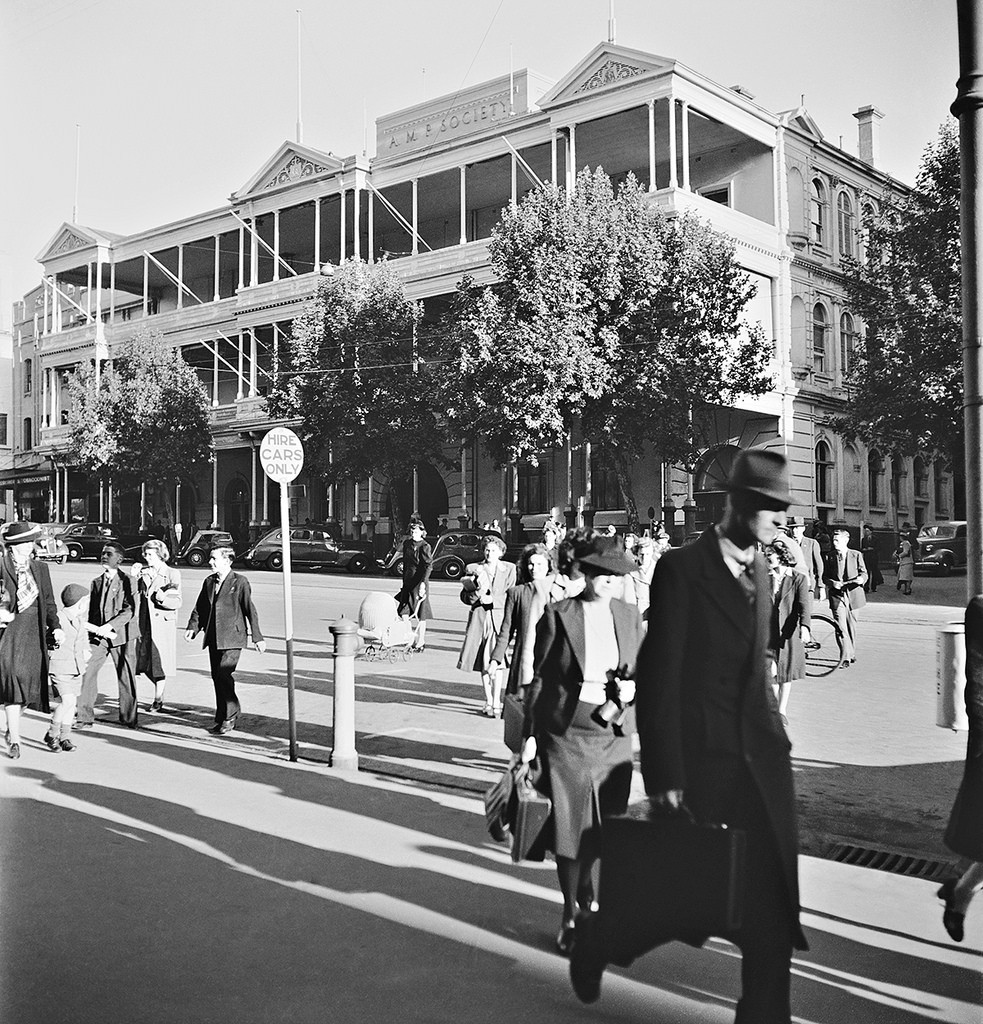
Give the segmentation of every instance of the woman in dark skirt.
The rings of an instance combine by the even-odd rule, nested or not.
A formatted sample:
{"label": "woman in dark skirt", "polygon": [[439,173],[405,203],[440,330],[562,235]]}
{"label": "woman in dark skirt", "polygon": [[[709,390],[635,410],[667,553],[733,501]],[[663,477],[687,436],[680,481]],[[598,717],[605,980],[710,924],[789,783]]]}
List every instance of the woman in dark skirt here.
{"label": "woman in dark skirt", "polygon": [[965,915],[975,894],[983,884],[983,596],[976,596],[968,605],[965,618],[966,674],[965,699],[969,723],[967,751],[962,782],[953,807],[944,840],[947,847],[970,862],[958,879],[948,879],[938,891],[938,895],[944,902],[943,925],[952,939],[960,943],[963,939]]}
{"label": "woman in dark skirt", "polygon": [[642,637],[642,620],[636,608],[612,597],[621,588],[621,578],[636,567],[616,538],[596,538],[578,560],[586,583],[580,595],[547,606],[537,628],[534,677],[526,698],[522,761],[529,762],[539,755],[553,804],[553,847],[564,904],[561,926],[556,942],[559,952],[568,953],[573,942],[577,908],[589,913],[594,910],[594,870],[599,853],[599,828],[602,817],[622,812],[627,806],[632,774],[632,748],[634,684],[631,678]]}
{"label": "woman in dark skirt", "polygon": [[7,552],[0,561],[0,623],[5,624],[0,639],[0,703],[4,704],[9,758],[15,759],[20,757],[20,710],[26,705],[37,707],[42,713],[49,713],[47,658],[47,640],[49,633],[53,642],[60,643],[63,639],[47,565],[32,559],[34,542],[40,535],[40,527],[26,522],[15,522],[10,525],[4,535]]}
{"label": "woman in dark skirt", "polygon": [[422,520],[413,517],[409,524],[409,536],[403,543],[403,585],[396,597],[399,615],[403,617],[417,615],[418,626],[411,650],[422,651],[425,647],[427,621],[433,617],[428,594],[429,581],[432,570],[432,548],[425,539],[426,529]]}

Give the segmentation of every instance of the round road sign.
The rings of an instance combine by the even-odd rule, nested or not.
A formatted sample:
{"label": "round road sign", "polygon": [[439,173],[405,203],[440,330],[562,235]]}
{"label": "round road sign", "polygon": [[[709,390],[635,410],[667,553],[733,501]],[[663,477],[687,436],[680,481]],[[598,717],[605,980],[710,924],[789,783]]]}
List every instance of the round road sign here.
{"label": "round road sign", "polygon": [[304,456],[302,443],[293,431],[284,427],[275,427],[266,433],[260,444],[260,459],[263,470],[270,479],[281,484],[288,484],[298,476],[303,466]]}

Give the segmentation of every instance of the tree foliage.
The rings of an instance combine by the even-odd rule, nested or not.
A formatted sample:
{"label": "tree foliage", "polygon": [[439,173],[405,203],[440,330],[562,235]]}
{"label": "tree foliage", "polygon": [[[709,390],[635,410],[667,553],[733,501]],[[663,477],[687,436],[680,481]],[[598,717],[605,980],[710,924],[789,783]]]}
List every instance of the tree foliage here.
{"label": "tree foliage", "polygon": [[463,435],[477,437],[497,464],[535,460],[543,451],[561,446],[575,423],[617,468],[630,522],[637,519],[629,469],[649,443],[669,462],[691,462],[701,445],[696,425],[702,406],[732,403],[739,395],[759,395],[769,388],[768,364],[772,353],[759,325],[746,324],[743,311],[756,288],[736,262],[733,243],[691,215],[669,217],[650,204],[632,174],[616,192],[603,169],[580,171],[571,197],[553,183],[534,190],[505,212],[490,241],[490,259],[502,285],[462,299],[456,314],[459,373],[453,377],[458,399],[446,402],[454,423]]}
{"label": "tree foliage", "polygon": [[112,360],[98,371],[92,362],[80,365],[69,378],[71,449],[78,464],[91,473],[128,482],[140,481],[161,489],[170,515],[170,494],[174,483],[188,477],[196,464],[208,458],[211,449],[207,394],[195,371],[159,333],[144,333],[118,349]]}
{"label": "tree foliage", "polygon": [[[294,323],[291,339],[280,350],[280,366],[267,401],[273,417],[300,420],[298,431],[313,466],[329,480],[362,479],[379,472],[392,483],[409,478],[417,461],[443,462],[442,428],[434,401],[434,373],[440,369],[427,361],[431,352],[417,331],[421,314],[418,305],[407,298],[397,272],[385,262],[370,265],[352,260],[339,265],[331,277],[320,280],[316,293]],[[407,511],[398,507],[397,487],[390,487],[394,518],[402,522]]]}
{"label": "tree foliage", "polygon": [[846,283],[851,308],[866,324],[866,336],[849,379],[850,394],[845,411],[833,424],[847,437],[855,437],[896,455],[912,455],[920,451],[937,451],[957,466],[963,461],[959,207],[959,141],[955,125],[945,124],[923,154],[914,192],[900,195],[886,194],[877,220],[866,225],[865,260],[852,263]]}

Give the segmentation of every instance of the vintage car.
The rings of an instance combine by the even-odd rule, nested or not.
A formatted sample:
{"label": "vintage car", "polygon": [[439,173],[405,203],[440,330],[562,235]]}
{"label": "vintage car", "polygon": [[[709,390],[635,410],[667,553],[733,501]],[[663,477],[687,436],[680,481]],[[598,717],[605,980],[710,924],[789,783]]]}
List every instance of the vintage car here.
{"label": "vintage car", "polygon": [[[289,537],[291,566],[303,566],[313,568],[336,567],[339,560],[339,544],[340,525],[336,523],[313,523],[291,528]],[[248,567],[278,570],[283,567],[282,542],[282,532],[280,528],[275,528],[266,534],[247,550],[242,559]]]}
{"label": "vintage car", "polygon": [[207,563],[212,548],[218,546],[234,548],[234,543],[231,534],[225,531],[213,530],[197,530],[189,540],[179,551],[176,557],[176,561],[182,561],[193,567],[201,567]]}
{"label": "vintage car", "polygon": [[[55,561],[61,564],[66,563],[69,557],[68,549],[53,528],[56,524],[40,524],[40,537],[34,542],[34,556],[39,559],[47,561]],[[6,529],[10,524],[5,523],[0,528],[0,542],[3,541]]]}
{"label": "vintage car", "polygon": [[71,523],[60,535],[60,539],[66,546],[68,559],[74,561],[84,558],[100,559],[106,541],[121,543],[121,538],[117,529],[113,524],[96,522]]}
{"label": "vintage car", "polygon": [[[501,534],[490,530],[454,530],[440,535],[436,540],[428,537],[433,549],[433,575],[440,576],[453,580],[460,579],[463,575],[467,564],[482,561],[484,538],[491,535],[503,541]],[[401,538],[387,557],[382,563],[382,568],[394,576],[402,576],[403,566],[402,546],[405,538]]]}
{"label": "vintage car", "polygon": [[952,569],[965,567],[967,563],[967,523],[963,521],[946,521],[921,525],[917,536],[918,548],[916,556],[916,568],[930,570],[942,575],[948,575]]}

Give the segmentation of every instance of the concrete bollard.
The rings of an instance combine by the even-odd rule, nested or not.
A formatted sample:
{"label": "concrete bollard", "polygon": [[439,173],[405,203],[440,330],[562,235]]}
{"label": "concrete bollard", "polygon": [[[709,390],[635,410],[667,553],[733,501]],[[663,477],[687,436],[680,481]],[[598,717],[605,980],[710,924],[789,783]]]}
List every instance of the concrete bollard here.
{"label": "concrete bollard", "polygon": [[964,731],[969,729],[968,715],[965,706],[966,666],[964,622],[952,622],[938,628],[936,636],[937,660],[936,700],[936,726],[957,731]]}
{"label": "concrete bollard", "polygon": [[356,771],[358,767],[358,758],[355,742],[355,676],[354,663],[358,640],[357,635],[357,625],[355,621],[342,618],[329,627],[334,639],[333,666],[333,744],[330,765],[341,770]]}

